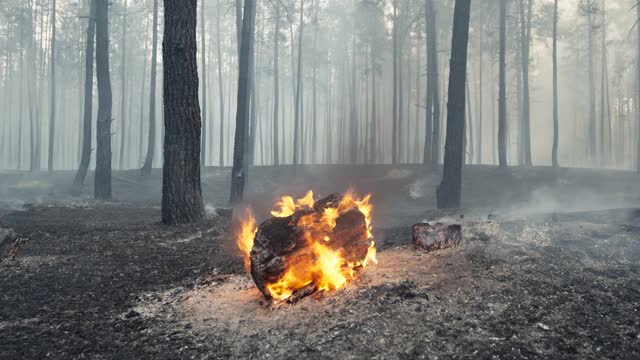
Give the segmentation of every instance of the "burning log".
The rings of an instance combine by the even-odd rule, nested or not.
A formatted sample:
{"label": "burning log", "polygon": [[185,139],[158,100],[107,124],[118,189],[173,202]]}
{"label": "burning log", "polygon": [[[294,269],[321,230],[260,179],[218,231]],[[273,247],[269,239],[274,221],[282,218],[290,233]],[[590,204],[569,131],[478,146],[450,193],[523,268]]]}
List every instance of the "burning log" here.
{"label": "burning log", "polygon": [[[346,285],[369,260],[375,260],[375,250],[370,231],[368,198],[359,201],[348,195],[333,195],[318,201],[313,201],[311,192],[306,197],[295,202],[286,196],[280,204],[281,210],[272,212],[273,217],[267,220],[253,231],[251,248],[248,257],[251,275],[257,287],[267,300],[285,300],[292,302],[314,293],[333,290]],[[238,243],[246,252],[249,248],[246,244]]]}
{"label": "burning log", "polygon": [[449,224],[437,223],[435,224],[425,223],[414,224],[412,228],[412,239],[415,249],[419,251],[430,252],[458,246],[462,239],[462,226],[458,224]]}
{"label": "burning log", "polygon": [[27,239],[19,237],[13,230],[9,229],[4,229],[0,228],[0,263],[6,259],[13,260],[17,255],[18,250],[26,243]]}

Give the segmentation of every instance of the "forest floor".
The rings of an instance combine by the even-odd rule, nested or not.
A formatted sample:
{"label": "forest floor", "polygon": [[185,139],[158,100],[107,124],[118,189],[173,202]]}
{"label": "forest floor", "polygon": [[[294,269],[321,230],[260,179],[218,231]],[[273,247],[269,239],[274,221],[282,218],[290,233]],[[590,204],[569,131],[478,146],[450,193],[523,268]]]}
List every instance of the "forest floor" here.
{"label": "forest floor", "polygon": [[[72,199],[68,194],[73,172],[51,174],[0,173],[0,227],[11,227],[28,240],[16,259],[0,264],[0,359],[53,358],[256,358],[411,359],[415,358],[500,359],[541,358],[562,359],[640,359],[640,177],[634,173],[538,168],[500,172],[492,167],[468,167],[465,171],[463,212],[445,213],[433,210],[438,174],[425,175],[418,167],[368,167],[316,166],[294,172],[289,168],[252,168],[247,201],[260,216],[283,194],[302,195],[310,188],[322,195],[351,189],[361,194],[373,193],[375,238],[379,247],[378,264],[370,266],[361,277],[342,290],[287,306],[266,306],[246,274],[229,229],[230,219],[215,215],[215,207],[225,207],[228,191],[229,169],[206,169],[203,174],[203,190],[209,216],[199,224],[174,228],[160,226],[161,171],[142,179],[137,171],[114,173],[114,202],[106,203],[92,201],[90,186],[85,197]],[[444,219],[462,222],[469,240],[458,248],[420,256],[410,248],[410,226],[417,221]]]}

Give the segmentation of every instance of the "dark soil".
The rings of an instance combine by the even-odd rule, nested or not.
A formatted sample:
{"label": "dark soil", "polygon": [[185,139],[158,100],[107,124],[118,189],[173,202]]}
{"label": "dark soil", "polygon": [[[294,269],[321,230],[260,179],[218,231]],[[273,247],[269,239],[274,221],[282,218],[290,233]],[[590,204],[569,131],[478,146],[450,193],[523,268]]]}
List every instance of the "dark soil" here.
{"label": "dark soil", "polygon": [[[360,193],[373,192],[375,234],[380,251],[378,265],[372,265],[354,284],[320,298],[308,298],[295,305],[268,306],[246,276],[243,263],[234,247],[230,219],[214,215],[213,207],[226,205],[229,171],[206,169],[202,182],[210,217],[193,226],[170,228],[159,225],[160,173],[144,179],[136,172],[116,172],[114,183],[116,201],[96,204],[88,195],[74,200],[67,195],[73,173],[40,174],[0,174],[0,227],[10,227],[28,240],[15,261],[0,263],[0,359],[71,358],[341,358],[565,359],[640,359],[640,225],[640,184],[637,174],[580,170],[514,169],[510,175],[500,175],[491,167],[472,167],[465,174],[465,212],[443,213],[432,210],[438,174],[426,175],[414,167],[336,167],[310,167],[294,178],[289,168],[254,168],[247,202],[262,216],[278,196],[288,193],[301,196],[309,187],[324,195],[352,188]],[[410,225],[421,220],[453,220],[464,223],[465,245],[433,254],[419,255],[410,250]]]}

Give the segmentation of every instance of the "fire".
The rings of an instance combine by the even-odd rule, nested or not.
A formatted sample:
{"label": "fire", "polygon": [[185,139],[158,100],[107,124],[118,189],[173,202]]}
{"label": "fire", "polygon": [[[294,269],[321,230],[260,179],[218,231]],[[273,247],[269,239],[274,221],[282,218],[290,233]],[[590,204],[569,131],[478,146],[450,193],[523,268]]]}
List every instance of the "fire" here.
{"label": "fire", "polygon": [[241,225],[241,229],[237,238],[237,245],[240,250],[245,256],[245,266],[248,271],[250,268],[250,260],[249,255],[253,245],[254,240],[257,229],[256,225],[256,221],[250,209],[248,207],[245,211],[245,218]]}
{"label": "fire", "polygon": [[[355,278],[358,268],[366,267],[370,262],[377,263],[375,246],[372,233],[372,214],[373,208],[370,202],[371,194],[361,199],[350,193],[344,195],[338,203],[321,204],[324,209],[320,212],[313,210],[316,203],[313,192],[309,191],[303,198],[295,200],[290,196],[284,196],[275,205],[271,215],[277,218],[289,217],[299,211],[308,211],[308,214],[301,216],[297,221],[297,226],[304,229],[304,240],[309,246],[304,250],[308,253],[289,261],[286,265],[286,270],[280,278],[265,285],[266,289],[273,299],[281,301],[289,299],[295,292],[313,284],[316,291],[332,291],[342,288]],[[364,217],[366,225],[366,236],[370,243],[365,256],[354,261],[352,255],[349,261],[341,251],[332,248],[331,232],[335,229],[340,216],[356,208]],[[250,256],[257,230],[255,217],[248,211],[245,216],[237,240],[238,247],[245,256],[245,262],[250,268]]]}

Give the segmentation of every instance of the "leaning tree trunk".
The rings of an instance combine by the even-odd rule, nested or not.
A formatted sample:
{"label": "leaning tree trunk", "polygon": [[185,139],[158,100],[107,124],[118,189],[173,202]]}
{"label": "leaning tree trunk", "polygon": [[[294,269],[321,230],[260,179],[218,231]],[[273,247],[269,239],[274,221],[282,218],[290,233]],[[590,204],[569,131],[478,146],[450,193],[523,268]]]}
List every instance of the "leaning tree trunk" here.
{"label": "leaning tree trunk", "polygon": [[87,26],[87,38],[85,50],[85,72],[84,95],[83,132],[82,136],[83,138],[82,151],[80,165],[75,177],[72,191],[75,195],[79,195],[81,188],[84,183],[91,159],[92,129],[93,93],[93,79],[94,56],[95,25],[95,14],[96,0],[91,0],[90,7],[90,13]]}
{"label": "leaning tree trunk", "polygon": [[500,0],[500,35],[499,46],[500,50],[499,55],[499,105],[498,144],[499,168],[507,168],[507,135],[506,130],[507,122],[506,85],[506,11],[506,0]]}
{"label": "leaning tree trunk", "polygon": [[249,124],[250,84],[250,66],[253,57],[254,43],[254,29],[256,5],[255,0],[245,0],[244,5],[244,13],[242,21],[242,39],[240,51],[236,122],[235,138],[233,160],[230,201],[232,204],[241,201],[243,197],[246,178],[245,158],[246,152],[246,131]]}
{"label": "leaning tree trunk", "polygon": [[109,200],[112,194],[111,181],[111,167],[112,163],[111,142],[112,98],[109,68],[109,38],[108,15],[108,0],[96,0],[96,73],[98,88],[97,142],[96,159],[96,166],[94,184],[94,198],[101,200]]}
{"label": "leaning tree trunk", "polygon": [[164,153],[162,207],[162,222],[167,225],[191,223],[204,218],[204,208],[202,199],[200,169],[201,117],[198,96],[197,42],[196,38],[197,0],[184,0],[178,1],[164,0],[164,17],[165,21],[163,45],[163,59],[164,135]]}
{"label": "leaning tree trunk", "polygon": [[456,0],[455,5],[449,80],[446,139],[445,149],[444,172],[442,181],[437,190],[437,201],[439,209],[454,208],[460,208],[461,202],[462,174],[462,168],[464,160],[464,155],[463,151],[465,131],[465,90],[467,67],[467,54],[471,0]]}
{"label": "leaning tree trunk", "polygon": [[51,21],[51,33],[50,56],[51,77],[50,82],[50,115],[49,128],[48,161],[48,171],[52,173],[53,169],[54,143],[55,135],[56,105],[56,73],[55,68],[56,46],[56,0],[53,0],[52,4]]}
{"label": "leaning tree trunk", "polygon": [[147,155],[141,172],[144,175],[150,175],[153,163],[155,151],[156,129],[156,121],[155,117],[156,113],[156,94],[157,71],[158,33],[158,0],[154,0],[152,39],[152,49],[150,89],[149,114],[149,126]]}
{"label": "leaning tree trunk", "polygon": [[552,152],[552,164],[554,168],[559,167],[558,156],[559,131],[558,108],[558,76],[557,53],[557,37],[558,15],[558,0],[554,0],[553,37],[553,128],[554,130]]}

